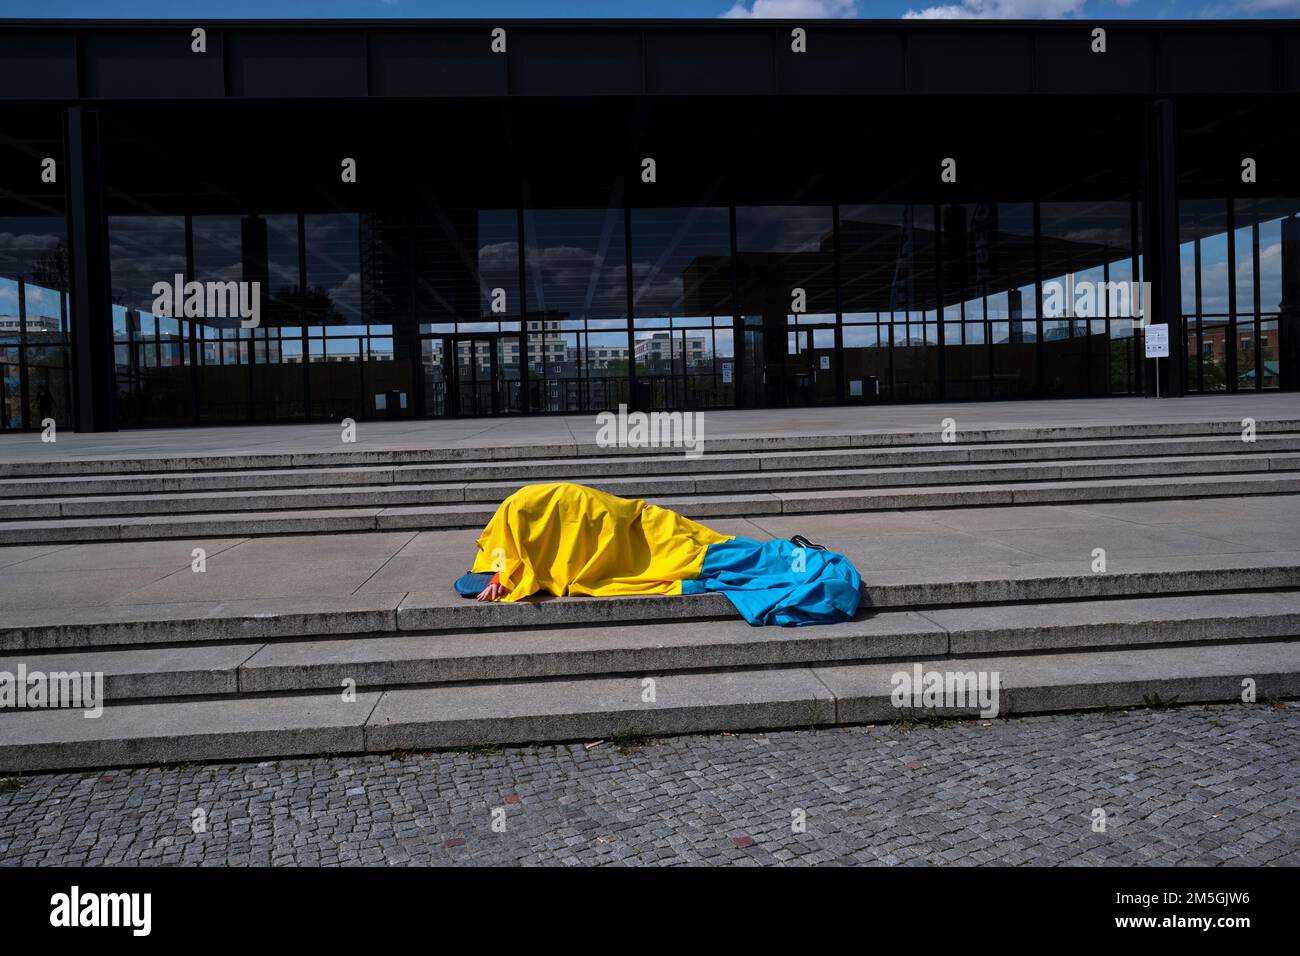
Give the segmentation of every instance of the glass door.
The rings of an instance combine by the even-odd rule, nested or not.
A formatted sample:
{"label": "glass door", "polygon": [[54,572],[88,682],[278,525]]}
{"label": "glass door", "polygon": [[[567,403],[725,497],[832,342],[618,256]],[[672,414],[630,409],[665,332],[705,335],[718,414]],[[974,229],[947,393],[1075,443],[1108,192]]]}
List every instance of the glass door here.
{"label": "glass door", "polygon": [[490,338],[456,338],[453,351],[457,406],[457,414],[464,416],[477,416],[491,414],[495,411],[495,355]]}
{"label": "glass door", "polygon": [[797,406],[834,403],[836,399],[836,359],[834,327],[814,327],[791,327],[787,331],[787,346],[783,371],[785,403],[790,406]]}
{"label": "glass door", "polygon": [[19,351],[18,347],[1,347],[0,352],[0,430],[16,430],[24,427],[22,408]]}
{"label": "glass door", "polygon": [[764,347],[765,342],[763,328],[754,326],[762,319],[747,316],[742,331],[742,350],[743,376],[742,404],[748,407],[761,407],[765,406],[766,382],[766,361]]}
{"label": "glass door", "polygon": [[507,334],[426,336],[422,339],[421,352],[425,414],[431,417],[478,416],[519,413],[521,409],[520,336]]}

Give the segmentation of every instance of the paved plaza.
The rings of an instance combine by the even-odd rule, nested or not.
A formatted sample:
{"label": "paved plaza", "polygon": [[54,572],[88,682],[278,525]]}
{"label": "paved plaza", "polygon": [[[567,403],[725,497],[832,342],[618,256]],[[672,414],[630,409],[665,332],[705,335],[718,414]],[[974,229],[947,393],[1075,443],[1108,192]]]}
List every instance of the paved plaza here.
{"label": "paved plaza", "polygon": [[708,735],[470,752],[306,759],[39,775],[0,781],[0,865],[155,864],[413,864],[711,864],[1300,865],[1300,704],[1212,706],[759,734]]}

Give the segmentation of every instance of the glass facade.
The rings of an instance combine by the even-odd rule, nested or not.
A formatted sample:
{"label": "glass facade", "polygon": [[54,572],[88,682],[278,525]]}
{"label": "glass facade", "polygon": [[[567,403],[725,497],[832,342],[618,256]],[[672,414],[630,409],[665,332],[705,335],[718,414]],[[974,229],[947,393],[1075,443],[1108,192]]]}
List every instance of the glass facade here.
{"label": "glass facade", "polygon": [[524,210],[524,250],[528,351],[529,407],[543,412],[586,412],[616,407],[629,399],[628,274],[624,210],[618,209]]}
{"label": "glass facade", "polygon": [[[119,414],[124,425],[593,412],[622,405],[657,410],[1140,394],[1142,387],[1140,208],[1131,197],[1107,200],[467,210],[109,217]],[[1288,311],[1286,274],[1300,274],[1300,200],[1184,200],[1180,205],[1182,288],[1189,392],[1275,388],[1279,386],[1279,319]],[[65,294],[57,271],[61,223],[0,220],[10,257],[2,280],[6,427],[30,427],[41,408],[66,417],[69,384]],[[238,318],[154,316],[152,285],[178,277],[204,282],[259,282],[260,325],[243,329]]]}
{"label": "glass facade", "polygon": [[512,209],[437,210],[428,220],[413,223],[413,313],[419,336],[420,388],[417,395],[417,413],[432,417],[520,413],[524,403],[519,230],[519,211]]}
{"label": "glass facade", "polygon": [[840,370],[836,348],[837,288],[834,206],[746,206],[735,208],[735,270],[742,353],[742,394],[744,405],[773,407],[834,402]]}
{"label": "glass facade", "polygon": [[938,358],[938,292],[934,208],[928,205],[849,205],[840,209],[841,262],[840,271],[843,311],[843,355],[849,400],[880,401],[911,401],[938,398],[940,386]]}
{"label": "glass facade", "polygon": [[1136,392],[1139,340],[1133,333],[1141,304],[1131,285],[1139,273],[1135,256],[1137,220],[1135,205],[1125,200],[1103,202],[1045,202],[1040,205],[1040,245],[1044,283],[1065,291],[1058,308],[1044,300],[1045,311],[1052,313],[1042,321],[1044,392],[1048,397],[1123,395]]}
{"label": "glass facade", "polygon": [[735,405],[738,375],[731,256],[730,210],[724,207],[701,207],[630,210],[633,332],[630,346],[635,359],[637,407],[651,409],[711,408]]}
{"label": "glass facade", "polygon": [[1038,393],[1036,344],[1039,340],[1036,318],[1034,267],[1034,213],[1033,204],[980,202],[945,206],[942,213],[941,252],[942,282],[946,293],[943,315],[943,342],[944,378],[947,398],[981,399],[1029,397]]}
{"label": "glass facade", "polygon": [[186,221],[183,216],[110,216],[108,224],[112,296],[112,320],[119,420],[126,425],[163,425],[186,424],[193,420],[192,354],[190,346],[192,323],[184,318],[155,315],[155,284],[162,282],[174,287],[178,275],[184,283],[188,275],[186,248]]}
{"label": "glass facade", "polygon": [[1186,385],[1188,392],[1218,392],[1279,388],[1282,356],[1279,334],[1284,321],[1294,330],[1297,319],[1300,266],[1300,199],[1205,199],[1183,200],[1179,206],[1181,303],[1186,341]]}
{"label": "glass facade", "polygon": [[68,307],[69,283],[65,224],[61,218],[45,216],[0,217],[0,416],[0,430],[39,428],[50,418],[60,427],[71,426],[71,394],[72,362]]}
{"label": "glass facade", "polygon": [[370,417],[391,411],[398,417],[410,416],[413,367],[409,356],[397,357],[393,331],[409,313],[409,254],[409,224],[400,218],[352,213],[305,214],[303,222],[305,272],[304,321],[306,325],[307,376],[306,387],[312,420]]}
{"label": "glass facade", "polygon": [[298,256],[298,216],[290,214],[238,216],[194,216],[191,222],[194,279],[200,282],[258,282],[260,304],[257,328],[243,328],[239,316],[201,317],[194,325],[199,420],[204,423],[247,421],[290,421],[306,419],[304,368],[305,341]]}

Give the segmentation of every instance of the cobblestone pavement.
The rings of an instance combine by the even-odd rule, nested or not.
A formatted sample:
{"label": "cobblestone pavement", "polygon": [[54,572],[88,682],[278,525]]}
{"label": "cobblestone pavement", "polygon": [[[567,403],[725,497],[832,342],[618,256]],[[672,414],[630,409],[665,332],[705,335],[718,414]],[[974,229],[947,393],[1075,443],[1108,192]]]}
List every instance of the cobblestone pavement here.
{"label": "cobblestone pavement", "polygon": [[[457,753],[307,759],[43,775],[0,782],[0,864],[741,864],[1300,864],[1300,706],[1234,705],[764,734],[716,735]],[[1093,830],[1098,811],[1105,812],[1104,833]]]}

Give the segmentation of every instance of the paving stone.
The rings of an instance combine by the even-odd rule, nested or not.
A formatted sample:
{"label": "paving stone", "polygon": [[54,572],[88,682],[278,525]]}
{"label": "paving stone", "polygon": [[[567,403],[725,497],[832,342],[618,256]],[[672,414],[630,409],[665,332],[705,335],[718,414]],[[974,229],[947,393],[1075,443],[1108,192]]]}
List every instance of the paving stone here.
{"label": "paving stone", "polygon": [[[573,745],[474,752],[336,757],[34,775],[0,788],[0,865],[652,865],[1295,865],[1300,859],[1300,803],[1292,798],[1300,770],[1300,704],[1195,706],[1101,714],[1067,714],[981,722],[653,739],[636,750]],[[1193,798],[1207,779],[1227,788],[1230,811],[1214,819]],[[493,833],[490,810],[512,794],[505,833]],[[1091,832],[1091,807],[1107,808],[1107,832]],[[192,833],[191,812],[201,806],[207,814],[208,832]],[[791,808],[807,811],[807,832],[791,833]],[[1152,784],[1140,794],[1119,777],[1131,771]],[[1248,789],[1261,798],[1255,807],[1231,797]]]}

